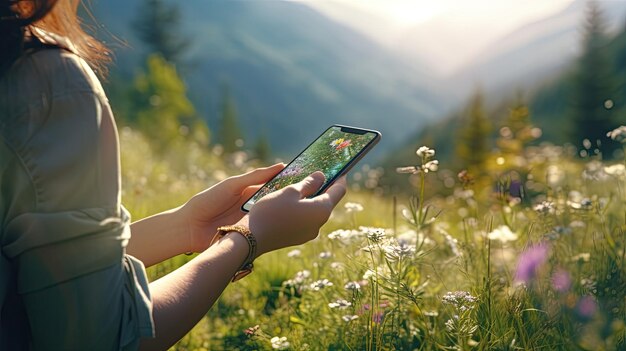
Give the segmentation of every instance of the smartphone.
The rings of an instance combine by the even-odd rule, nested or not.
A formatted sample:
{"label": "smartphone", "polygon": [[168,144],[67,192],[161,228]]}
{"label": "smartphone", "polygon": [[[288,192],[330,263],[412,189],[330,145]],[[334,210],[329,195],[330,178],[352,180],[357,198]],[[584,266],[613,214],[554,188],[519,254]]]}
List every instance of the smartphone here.
{"label": "smartphone", "polygon": [[321,194],[341,176],[345,174],[369,151],[379,142],[382,134],[378,131],[339,125],[332,125],[327,129],[279,173],[264,185],[246,202],[242,206],[243,211],[248,212],[258,200],[270,193],[300,181],[316,171],[320,171],[324,173],[326,180],[315,196]]}

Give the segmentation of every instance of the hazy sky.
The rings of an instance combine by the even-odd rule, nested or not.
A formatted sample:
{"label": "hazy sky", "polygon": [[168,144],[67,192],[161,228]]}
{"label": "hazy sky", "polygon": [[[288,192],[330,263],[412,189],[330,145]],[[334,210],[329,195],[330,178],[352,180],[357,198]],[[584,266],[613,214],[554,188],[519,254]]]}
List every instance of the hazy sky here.
{"label": "hazy sky", "polygon": [[[307,4],[332,18],[353,26],[389,47],[397,48],[407,44],[407,40],[413,40],[412,46],[417,43],[428,61],[443,63],[447,70],[451,71],[463,65],[472,55],[476,55],[488,44],[526,23],[543,18],[564,8],[574,0],[296,0]],[[464,58],[457,55],[459,51],[464,53]],[[439,43],[449,43],[444,46]]]}

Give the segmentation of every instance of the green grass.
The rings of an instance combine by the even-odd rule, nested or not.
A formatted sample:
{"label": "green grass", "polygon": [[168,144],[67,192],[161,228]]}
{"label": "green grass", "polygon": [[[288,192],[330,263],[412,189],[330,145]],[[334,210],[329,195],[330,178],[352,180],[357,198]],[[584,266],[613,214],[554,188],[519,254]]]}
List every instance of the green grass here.
{"label": "green grass", "polygon": [[[272,350],[271,337],[285,337],[291,350],[625,350],[626,262],[626,175],[608,175],[604,167],[621,162],[576,158],[560,147],[544,146],[526,149],[517,165],[495,160],[489,160],[482,175],[476,175],[474,184],[462,184],[444,163],[436,173],[412,175],[414,190],[393,196],[376,191],[350,191],[322,229],[319,238],[299,248],[286,248],[258,258],[253,274],[230,286],[203,320],[172,349],[177,350]],[[209,150],[182,143],[161,155],[153,154],[148,143],[136,132],[123,129],[122,133],[124,202],[136,219],[183,203],[191,195],[227,176],[245,171],[255,163],[220,158]],[[520,258],[538,244],[547,248],[522,282],[516,279]],[[185,263],[186,257],[177,257],[148,270],[153,279]],[[510,241],[489,240],[488,234],[505,224],[518,239]],[[519,177],[525,190],[521,199],[510,197],[510,184]],[[349,212],[343,205],[348,202],[362,203],[363,212]],[[339,229],[351,231],[351,237],[328,238]],[[358,282],[360,289],[350,290],[343,287],[349,282]],[[333,284],[317,289],[311,288],[325,279]],[[331,302],[348,306],[330,308]],[[424,190],[423,200],[415,199]],[[406,159],[407,164],[420,162]],[[259,325],[248,333],[244,330]]]}

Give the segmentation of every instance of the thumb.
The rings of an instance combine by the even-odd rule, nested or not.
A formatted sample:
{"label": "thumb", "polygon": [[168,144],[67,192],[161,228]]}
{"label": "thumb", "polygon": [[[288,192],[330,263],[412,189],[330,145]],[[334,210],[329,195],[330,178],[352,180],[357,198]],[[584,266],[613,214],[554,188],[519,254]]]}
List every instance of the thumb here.
{"label": "thumb", "polygon": [[323,173],[318,170],[307,177],[299,183],[294,184],[294,187],[300,192],[302,199],[313,195],[318,191],[325,181],[325,177]]}

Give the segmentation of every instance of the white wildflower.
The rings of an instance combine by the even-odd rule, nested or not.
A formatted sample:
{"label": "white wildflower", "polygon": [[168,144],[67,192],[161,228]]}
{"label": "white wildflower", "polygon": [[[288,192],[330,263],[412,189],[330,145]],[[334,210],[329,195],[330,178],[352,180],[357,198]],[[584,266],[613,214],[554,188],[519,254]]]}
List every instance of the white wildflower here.
{"label": "white wildflower", "polygon": [[295,281],[301,283],[311,276],[311,272],[308,270],[305,270],[297,272],[294,278]]}
{"label": "white wildflower", "polygon": [[465,311],[471,309],[473,309],[478,299],[472,295],[468,292],[464,291],[457,291],[453,292],[447,292],[442,298],[442,303],[454,306],[457,310]]}
{"label": "white wildflower", "polygon": [[345,244],[347,244],[361,237],[364,234],[360,231],[356,230],[350,230],[338,229],[328,234],[328,238],[332,240],[337,240]]}
{"label": "white wildflower", "polygon": [[438,169],[439,160],[433,160],[426,163],[422,166],[422,170],[426,173],[431,172],[436,172]]}
{"label": "white wildflower", "polygon": [[590,254],[588,253],[580,253],[580,254],[573,256],[572,259],[573,262],[581,262],[579,263],[585,262],[589,262],[590,258]]}
{"label": "white wildflower", "polygon": [[346,290],[357,291],[359,291],[361,287],[359,283],[355,281],[350,281],[345,284],[344,287]]}
{"label": "white wildflower", "polygon": [[384,246],[383,249],[387,258],[393,261],[406,258],[415,255],[416,251],[416,246],[409,244],[405,242],[399,242],[395,244],[393,243]]}
{"label": "white wildflower", "polygon": [[321,279],[323,280],[318,280],[310,284],[310,288],[315,291],[318,291],[323,289],[327,287],[333,286],[333,283],[331,282],[327,279]]}
{"label": "white wildflower", "polygon": [[342,318],[345,322],[349,322],[358,318],[358,316],[356,315],[346,315],[342,316]]}
{"label": "white wildflower", "polygon": [[502,225],[497,228],[488,234],[487,237],[491,240],[497,240],[503,243],[506,243],[510,241],[514,241],[517,240],[518,236],[514,233],[511,231],[509,227],[505,225]]}
{"label": "white wildflower", "polygon": [[294,249],[287,253],[287,257],[292,258],[296,258],[301,256],[301,250],[297,249]]}
{"label": "white wildflower", "polygon": [[285,350],[289,348],[290,347],[290,343],[288,342],[286,337],[279,337],[277,336],[270,339],[271,344],[273,349],[281,350]]}
{"label": "white wildflower", "polygon": [[365,234],[365,235],[369,240],[375,243],[377,243],[383,240],[386,234],[384,228],[366,227],[362,226],[358,228]]}
{"label": "white wildflower", "polygon": [[396,168],[396,172],[402,174],[416,174],[420,172],[421,168],[414,166],[406,166],[404,167],[398,167]]}
{"label": "white wildflower", "polygon": [[328,306],[332,309],[338,308],[339,309],[344,309],[349,307],[353,304],[352,303],[344,299],[339,299],[334,302],[329,303]]}
{"label": "white wildflower", "polygon": [[327,259],[331,257],[332,257],[332,253],[328,251],[324,251],[319,254],[319,258],[322,259]]}
{"label": "white wildflower", "polygon": [[364,210],[363,206],[361,204],[354,202],[346,202],[344,206],[345,209],[347,213],[354,212],[360,212]]}
{"label": "white wildflower", "polygon": [[610,137],[611,139],[621,143],[626,143],[626,126],[623,125],[607,133],[607,137]]}
{"label": "white wildflower", "polygon": [[540,214],[544,214],[553,213],[554,211],[554,204],[548,201],[544,201],[539,204],[535,205],[533,209]]}
{"label": "white wildflower", "polygon": [[622,164],[616,164],[610,166],[604,167],[604,171],[606,174],[614,176],[619,177],[626,175],[626,167]]}
{"label": "white wildflower", "polygon": [[431,149],[426,146],[421,146],[416,150],[416,154],[417,156],[422,158],[427,157],[425,158],[433,157],[435,154],[435,150],[433,149]]}

